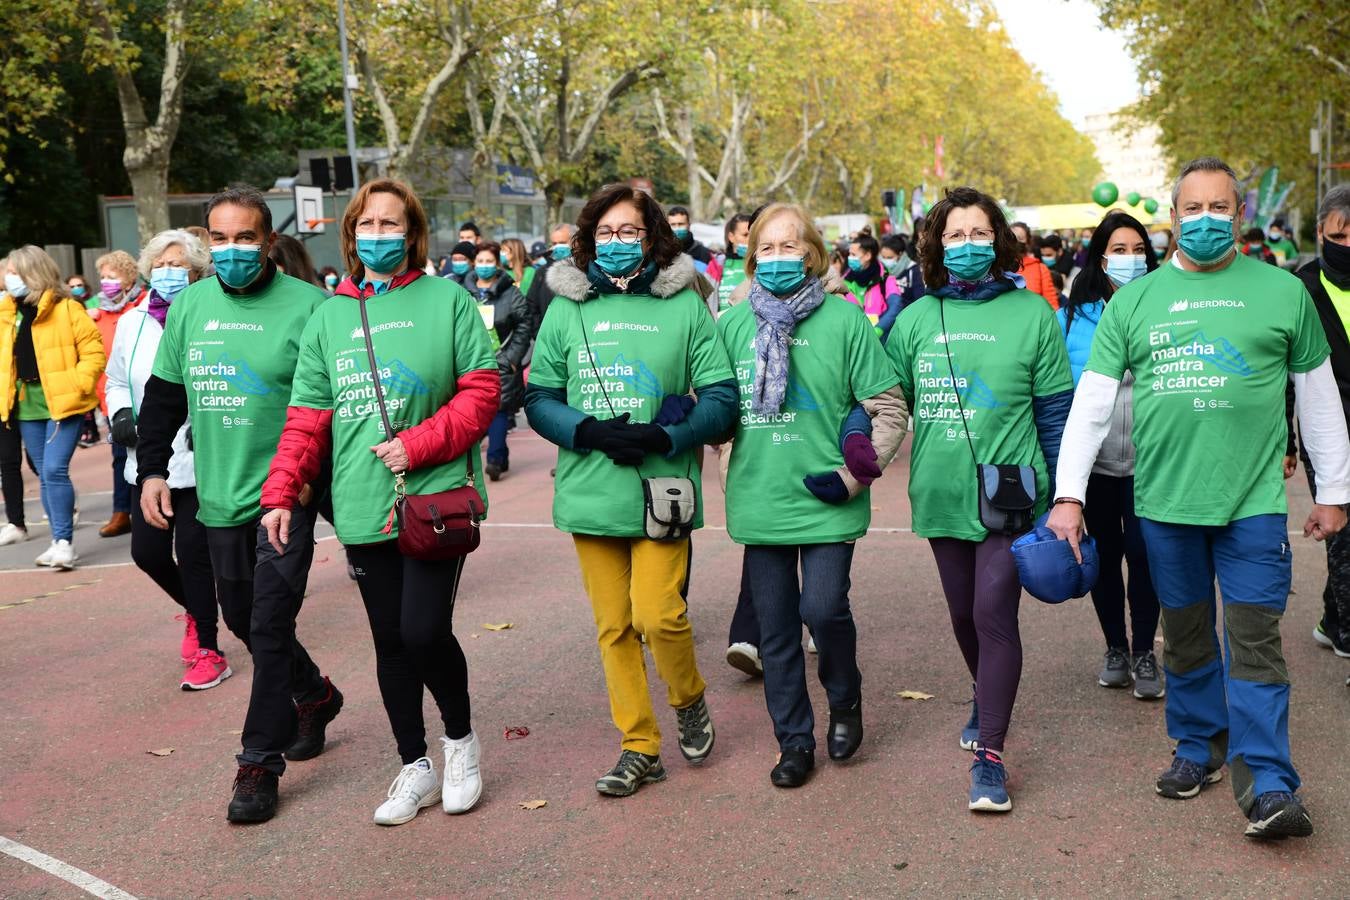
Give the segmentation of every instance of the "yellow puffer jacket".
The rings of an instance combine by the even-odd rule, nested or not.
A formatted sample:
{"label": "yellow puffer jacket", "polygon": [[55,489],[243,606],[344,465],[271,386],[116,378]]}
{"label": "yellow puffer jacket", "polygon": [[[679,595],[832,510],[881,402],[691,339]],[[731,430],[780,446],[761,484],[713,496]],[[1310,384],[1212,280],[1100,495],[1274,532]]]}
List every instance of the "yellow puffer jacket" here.
{"label": "yellow puffer jacket", "polygon": [[[61,298],[52,291],[46,291],[38,302],[32,327],[32,335],[40,379],[51,418],[57,420],[88,412],[98,404],[95,386],[106,365],[106,358],[99,331],[82,304],[69,298]],[[17,372],[15,345],[18,327],[18,302],[7,293],[0,293],[0,420],[9,421],[16,405]],[[34,314],[33,308],[24,304],[24,315]]]}

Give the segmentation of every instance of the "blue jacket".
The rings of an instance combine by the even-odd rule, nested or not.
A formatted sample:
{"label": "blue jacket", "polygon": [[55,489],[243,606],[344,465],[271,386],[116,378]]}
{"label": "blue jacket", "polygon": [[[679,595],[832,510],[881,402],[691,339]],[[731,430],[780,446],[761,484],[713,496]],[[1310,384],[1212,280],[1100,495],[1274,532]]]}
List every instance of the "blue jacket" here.
{"label": "blue jacket", "polygon": [[[1102,445],[1093,468],[1094,473],[1117,477],[1126,477],[1134,475],[1135,451],[1132,441],[1133,414],[1132,405],[1133,375],[1126,371],[1117,395],[1109,432]],[[1061,332],[1065,337],[1072,377],[1076,388],[1089,358],[1093,339],[1106,304],[1099,300],[1076,307],[1072,320],[1067,320],[1067,309],[1062,307],[1056,313]],[[1066,331],[1066,319],[1069,323]]]}
{"label": "blue jacket", "polygon": [[1060,330],[1065,336],[1073,381],[1076,388],[1089,357],[1094,335],[1105,307],[1105,302],[1098,300],[1081,306],[1075,309],[1072,321],[1066,331],[1067,309],[1062,307],[1056,313]]}

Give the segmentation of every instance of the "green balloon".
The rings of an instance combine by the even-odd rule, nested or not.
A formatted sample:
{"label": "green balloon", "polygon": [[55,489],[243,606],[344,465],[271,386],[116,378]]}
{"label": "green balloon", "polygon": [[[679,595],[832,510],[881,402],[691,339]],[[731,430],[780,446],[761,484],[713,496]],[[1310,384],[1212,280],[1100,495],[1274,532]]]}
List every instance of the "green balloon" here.
{"label": "green balloon", "polygon": [[1117,186],[1111,182],[1103,182],[1098,184],[1093,188],[1092,195],[1093,200],[1101,207],[1108,207],[1115,203],[1119,196],[1119,192]]}
{"label": "green balloon", "polygon": [[1126,195],[1126,203],[1131,206],[1136,206],[1140,203],[1141,195],[1137,192],[1131,192]]}
{"label": "green balloon", "polygon": [[1143,207],[1150,216],[1155,215],[1159,208],[1158,201],[1150,197],[1143,200]]}

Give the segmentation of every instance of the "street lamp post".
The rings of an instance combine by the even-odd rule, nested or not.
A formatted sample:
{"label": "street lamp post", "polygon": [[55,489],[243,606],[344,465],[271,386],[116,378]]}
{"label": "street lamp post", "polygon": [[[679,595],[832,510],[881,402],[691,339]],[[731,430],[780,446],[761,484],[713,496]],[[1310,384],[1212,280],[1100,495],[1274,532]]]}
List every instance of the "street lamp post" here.
{"label": "street lamp post", "polygon": [[345,22],[345,0],[337,0],[339,41],[343,76],[343,94],[345,129],[348,154],[350,161],[353,191],[361,185],[357,160],[353,115],[352,93],[354,77],[350,71],[347,34]]}

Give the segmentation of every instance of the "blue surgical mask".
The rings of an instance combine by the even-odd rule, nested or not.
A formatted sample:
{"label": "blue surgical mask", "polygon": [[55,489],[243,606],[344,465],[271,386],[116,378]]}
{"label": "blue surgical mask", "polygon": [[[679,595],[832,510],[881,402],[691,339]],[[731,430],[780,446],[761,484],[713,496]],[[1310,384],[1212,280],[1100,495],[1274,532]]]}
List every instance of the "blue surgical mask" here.
{"label": "blue surgical mask", "polygon": [[70,288],[72,296],[76,298],[84,298],[87,294],[87,289],[82,285],[77,285]]}
{"label": "blue surgical mask", "polygon": [[1052,256],[1042,256],[1041,259],[1042,263],[1048,268],[1052,268],[1056,265],[1057,261],[1056,257]]}
{"label": "blue surgical mask", "polygon": [[770,257],[755,260],[755,278],[764,289],[775,295],[785,295],[794,291],[805,281],[804,257]]}
{"label": "blue surgical mask", "polygon": [[1178,245],[1188,258],[1197,264],[1206,265],[1217,262],[1225,257],[1234,248],[1233,216],[1206,212],[1180,217]]}
{"label": "blue surgical mask", "polygon": [[1105,270],[1108,277],[1113,284],[1119,288],[1147,273],[1147,267],[1144,255],[1109,255],[1104,257],[1106,261]]}
{"label": "blue surgical mask", "polygon": [[688,228],[674,228],[673,231],[674,235],[678,240],[683,241],[689,237],[690,231]]}
{"label": "blue surgical mask", "polygon": [[511,264],[510,260],[507,254],[503,252],[499,255],[499,259],[500,265],[504,268],[509,268]]}
{"label": "blue surgical mask", "polygon": [[1276,229],[1272,229],[1269,233],[1269,239],[1273,242],[1277,242],[1281,240],[1282,236],[1282,232]]}
{"label": "blue surgical mask", "polygon": [[358,257],[368,271],[389,275],[397,270],[407,255],[407,248],[405,235],[401,233],[363,234],[357,233],[356,240]]}
{"label": "blue surgical mask", "polygon": [[173,266],[164,266],[152,269],[150,281],[150,286],[163,300],[171,300],[188,285],[188,271],[185,267]]}
{"label": "blue surgical mask", "polygon": [[571,249],[569,244],[560,243],[552,246],[550,253],[553,260],[561,260],[571,257]]}
{"label": "blue surgical mask", "polygon": [[452,261],[451,266],[451,270],[453,274],[462,276],[470,271],[472,265],[467,261]]}
{"label": "blue surgical mask", "polygon": [[848,268],[855,273],[861,271],[863,267],[861,259],[853,256],[849,256],[847,262]]}
{"label": "blue surgical mask", "polygon": [[882,266],[888,274],[893,275],[897,274],[900,270],[902,262],[902,258],[898,257],[893,259],[888,259],[883,257],[879,260]]}
{"label": "blue surgical mask", "polygon": [[339,280],[338,275],[330,274],[325,277],[325,282],[326,286],[333,290],[338,284]]}
{"label": "blue surgical mask", "polygon": [[475,275],[480,279],[485,281],[495,278],[498,271],[498,266],[491,264],[479,264],[474,266]]}
{"label": "blue surgical mask", "polygon": [[227,286],[236,289],[242,289],[253,283],[258,278],[263,268],[261,244],[230,244],[211,247],[211,254],[217,277]]}
{"label": "blue surgical mask", "polygon": [[962,243],[944,247],[944,264],[951,276],[960,280],[970,282],[980,281],[988,274],[996,256],[992,241],[976,241],[968,240]]}
{"label": "blue surgical mask", "polygon": [[4,278],[5,290],[12,297],[16,299],[20,299],[24,297],[29,293],[29,289],[21,277],[14,273],[10,272],[5,274]]}
{"label": "blue surgical mask", "polygon": [[640,241],[632,243],[625,243],[613,236],[608,242],[596,245],[596,263],[601,270],[610,276],[621,276],[629,274],[640,264],[644,256],[644,250]]}

